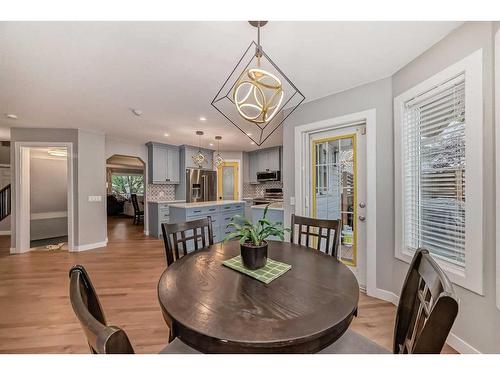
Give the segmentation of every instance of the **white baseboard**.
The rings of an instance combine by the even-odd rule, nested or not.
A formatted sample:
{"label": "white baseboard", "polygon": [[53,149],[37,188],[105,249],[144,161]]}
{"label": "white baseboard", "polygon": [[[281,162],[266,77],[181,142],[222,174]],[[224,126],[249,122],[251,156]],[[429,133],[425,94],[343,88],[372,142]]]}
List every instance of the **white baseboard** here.
{"label": "white baseboard", "polygon": [[[446,341],[447,344],[461,354],[481,354],[481,352],[456,335],[450,332],[450,333]],[[399,297],[393,292],[377,288],[375,290],[371,291],[368,295],[372,297],[380,299],[391,303],[397,306],[399,301]]]}
{"label": "white baseboard", "polygon": [[149,230],[144,230],[144,233],[147,237],[149,234]]}
{"label": "white baseboard", "polygon": [[19,251],[14,247],[11,247],[10,250],[10,254],[21,254],[29,252],[32,249],[27,249]]}
{"label": "white baseboard", "polygon": [[469,344],[459,337],[452,333],[450,333],[448,337],[446,343],[458,352],[462,354],[482,354],[481,352]]}
{"label": "white baseboard", "polygon": [[367,294],[372,297],[380,299],[385,301],[390,302],[395,305],[397,305],[399,301],[399,297],[394,293],[393,292],[377,288],[367,293]]}
{"label": "white baseboard", "polygon": [[4,231],[0,231],[0,235],[10,235],[11,233],[11,231],[10,230],[6,230]]}
{"label": "white baseboard", "polygon": [[108,242],[107,237],[106,240],[101,242],[93,243],[84,245],[74,246],[72,252],[76,252],[85,251],[98,248],[106,247]]}

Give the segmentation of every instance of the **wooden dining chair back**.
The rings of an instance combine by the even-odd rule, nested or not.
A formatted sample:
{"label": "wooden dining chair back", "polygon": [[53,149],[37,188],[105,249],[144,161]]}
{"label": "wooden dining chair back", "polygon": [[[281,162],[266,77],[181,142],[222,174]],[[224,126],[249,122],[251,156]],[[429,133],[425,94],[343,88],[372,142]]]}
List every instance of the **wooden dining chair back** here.
{"label": "wooden dining chair back", "polygon": [[131,199],[134,211],[134,224],[139,224],[142,222],[143,222],[144,217],[144,213],[140,208],[138,200],[136,194],[131,194]]}
{"label": "wooden dining chair back", "polygon": [[134,350],[126,334],[122,329],[112,326],[108,326],[98,297],[90,279],[84,267],[80,265],[74,265],[69,272],[70,282],[70,298],[71,304],[76,315],[79,320],[86,337],[91,353],[96,354],[133,354]]}
{"label": "wooden dining chair back", "polygon": [[451,282],[441,268],[425,249],[418,249],[412,261],[402,289],[396,316],[393,350],[394,354],[416,354],[420,353],[437,354],[441,352],[458,312],[458,301]]}
{"label": "wooden dining chair back", "polygon": [[213,245],[213,239],[212,220],[210,216],[208,217],[196,220],[186,222],[170,224],[162,223],[162,232],[166,254],[167,266],[171,265],[174,261],[187,254],[190,244],[192,244],[195,251]]}
{"label": "wooden dining chair back", "polygon": [[[338,249],[340,242],[341,220],[330,220],[320,219],[298,216],[292,214],[291,219],[291,231],[290,238],[291,242],[309,247],[314,246],[314,239],[316,243],[314,247],[318,250],[324,249],[326,254],[329,254],[335,257],[338,257]],[[324,242],[325,246],[321,246]]]}

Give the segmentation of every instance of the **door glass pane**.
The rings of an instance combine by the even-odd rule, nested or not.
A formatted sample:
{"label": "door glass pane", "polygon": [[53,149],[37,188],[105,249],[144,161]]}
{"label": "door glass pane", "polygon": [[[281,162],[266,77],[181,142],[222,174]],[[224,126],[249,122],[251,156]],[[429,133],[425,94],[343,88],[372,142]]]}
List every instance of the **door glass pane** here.
{"label": "door glass pane", "polygon": [[223,193],[222,191],[223,199],[226,200],[233,200],[234,198],[234,168],[232,167],[228,167],[224,166],[223,168],[222,166],[222,187]]}
{"label": "door glass pane", "polygon": [[321,219],[342,220],[341,242],[340,249],[340,258],[347,264],[356,266],[356,238],[355,234],[356,226],[355,185],[355,172],[354,135],[324,140],[314,141],[314,171],[315,175],[313,191],[314,193],[313,216]]}

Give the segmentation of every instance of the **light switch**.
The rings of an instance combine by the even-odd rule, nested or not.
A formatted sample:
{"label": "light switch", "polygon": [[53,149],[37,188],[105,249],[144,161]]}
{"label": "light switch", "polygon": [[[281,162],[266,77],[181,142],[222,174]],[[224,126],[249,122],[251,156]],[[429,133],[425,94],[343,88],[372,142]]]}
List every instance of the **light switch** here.
{"label": "light switch", "polygon": [[295,204],[295,197],[293,196],[291,197],[290,198],[290,205],[294,206]]}
{"label": "light switch", "polygon": [[91,202],[100,202],[102,201],[102,197],[100,196],[88,196],[88,201]]}

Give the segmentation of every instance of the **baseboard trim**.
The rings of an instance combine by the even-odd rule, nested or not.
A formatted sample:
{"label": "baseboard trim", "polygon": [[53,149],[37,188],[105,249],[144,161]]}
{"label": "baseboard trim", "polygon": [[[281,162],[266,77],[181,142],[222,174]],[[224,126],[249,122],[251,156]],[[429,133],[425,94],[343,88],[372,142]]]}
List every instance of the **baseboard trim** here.
{"label": "baseboard trim", "polygon": [[482,353],[471,345],[469,344],[459,337],[452,333],[450,333],[447,339],[447,344],[453,348],[458,352],[462,354],[482,354]]}
{"label": "baseboard trim", "polygon": [[10,254],[21,254],[29,252],[32,249],[27,249],[20,251],[18,251],[15,247],[11,247],[10,250]]}
{"label": "baseboard trim", "polygon": [[11,235],[11,231],[10,230],[6,230],[4,231],[0,231],[0,235]]}
{"label": "baseboard trim", "polygon": [[[461,354],[482,354],[481,352],[465,341],[463,339],[452,333],[450,333],[446,341],[447,344]],[[397,306],[399,301],[399,297],[395,293],[381,289],[377,288],[367,295],[372,297],[380,299],[391,303]]]}
{"label": "baseboard trim", "polygon": [[147,236],[149,236],[149,230],[144,230],[144,234]]}
{"label": "baseboard trim", "polygon": [[76,244],[71,251],[74,252],[86,251],[89,250],[99,248],[106,247],[108,242],[107,237],[106,240],[101,242],[94,243],[83,245],[76,246]]}

